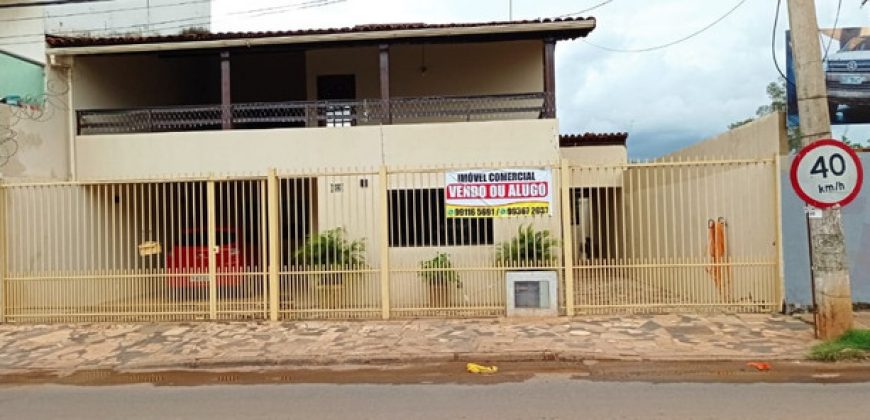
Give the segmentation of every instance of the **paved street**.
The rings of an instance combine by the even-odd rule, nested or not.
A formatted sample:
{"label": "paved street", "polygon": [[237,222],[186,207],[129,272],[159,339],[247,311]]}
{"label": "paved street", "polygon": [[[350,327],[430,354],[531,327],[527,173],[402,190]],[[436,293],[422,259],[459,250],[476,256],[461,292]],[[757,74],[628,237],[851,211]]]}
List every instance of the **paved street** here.
{"label": "paved street", "polygon": [[279,365],[292,366],[413,362],[441,362],[457,360],[537,360],[624,359],[631,360],[802,359],[814,341],[811,326],[795,318],[786,316],[709,314],[705,315],[665,315],[532,319],[497,319],[374,321],[356,322],[316,321],[284,323],[90,324],[56,325],[0,325],[0,373],[27,370],[49,370],[65,372],[87,369],[113,369],[118,370]]}
{"label": "paved street", "polygon": [[314,419],[574,419],[643,418],[666,419],[808,419],[865,418],[870,408],[870,384],[696,384],[600,383],[573,380],[559,376],[540,376],[522,383],[487,385],[283,385],[176,387],[154,387],[147,385],[112,387],[78,387],[48,386],[0,388],[0,419],[155,419]]}

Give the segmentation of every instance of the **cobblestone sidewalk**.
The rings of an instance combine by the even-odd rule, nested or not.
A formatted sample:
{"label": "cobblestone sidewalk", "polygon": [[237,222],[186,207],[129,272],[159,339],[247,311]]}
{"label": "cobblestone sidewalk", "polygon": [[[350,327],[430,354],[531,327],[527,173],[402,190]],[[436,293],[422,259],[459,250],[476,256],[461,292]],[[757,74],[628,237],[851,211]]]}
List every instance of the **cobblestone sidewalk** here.
{"label": "cobblestone sidewalk", "polygon": [[673,315],[610,317],[558,318],[537,320],[495,319],[341,322],[323,321],[275,323],[97,324],[56,325],[0,325],[0,371],[43,370],[66,372],[88,369],[112,369],[119,370],[280,365],[292,366],[427,362],[462,360],[521,360],[638,359],[661,360],[746,359],[802,359],[814,341],[811,326],[795,318],[785,316],[723,315]]}

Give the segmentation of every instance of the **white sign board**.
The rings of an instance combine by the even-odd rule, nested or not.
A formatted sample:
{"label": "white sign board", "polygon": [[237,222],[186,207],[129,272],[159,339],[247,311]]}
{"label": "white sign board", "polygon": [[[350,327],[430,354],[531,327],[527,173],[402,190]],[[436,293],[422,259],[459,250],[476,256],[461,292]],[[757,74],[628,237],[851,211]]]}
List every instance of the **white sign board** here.
{"label": "white sign board", "polygon": [[445,173],[445,210],[448,218],[507,217],[550,215],[552,211],[553,186],[551,169],[501,169],[499,170],[470,170],[450,172]]}
{"label": "white sign board", "polygon": [[850,147],[839,141],[831,139],[815,141],[800,151],[792,163],[790,176],[793,187],[798,195],[808,204],[817,208],[827,208],[837,206],[844,206],[856,198],[860,191],[863,180],[863,170],[860,160],[857,155]]}

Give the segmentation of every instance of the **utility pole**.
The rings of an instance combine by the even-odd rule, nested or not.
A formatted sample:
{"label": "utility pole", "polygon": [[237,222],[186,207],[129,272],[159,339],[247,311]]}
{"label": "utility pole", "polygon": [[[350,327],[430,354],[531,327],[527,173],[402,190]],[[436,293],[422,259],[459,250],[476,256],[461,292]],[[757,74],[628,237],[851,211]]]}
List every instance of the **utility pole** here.
{"label": "utility pole", "polygon": [[[840,208],[822,210],[821,218],[808,218],[811,253],[811,268],[814,281],[816,307],[815,321],[818,338],[829,339],[838,337],[851,328],[853,323],[850,278]],[[817,140],[831,137],[830,120],[826,90],[825,75],[823,70],[814,0],[787,0],[796,78],[795,82],[800,119],[801,143],[805,146]]]}

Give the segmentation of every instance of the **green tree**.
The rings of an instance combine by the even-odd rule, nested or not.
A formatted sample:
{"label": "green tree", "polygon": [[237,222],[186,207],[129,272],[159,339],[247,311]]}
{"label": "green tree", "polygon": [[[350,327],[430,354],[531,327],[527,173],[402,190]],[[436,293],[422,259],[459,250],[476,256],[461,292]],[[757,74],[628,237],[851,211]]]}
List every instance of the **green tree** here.
{"label": "green tree", "polygon": [[[786,83],[785,79],[781,78],[777,81],[771,82],[766,86],[766,93],[771,103],[759,106],[756,111],[756,116],[732,123],[728,125],[728,129],[733,129],[754,121],[758,118],[762,117],[773,112],[786,112],[787,108]],[[801,134],[799,128],[795,127],[787,130],[789,150],[798,150],[801,146]]]}
{"label": "green tree", "polygon": [[843,143],[854,149],[863,149],[865,145],[860,142],[854,142],[850,139],[844,134],[842,138]]}

